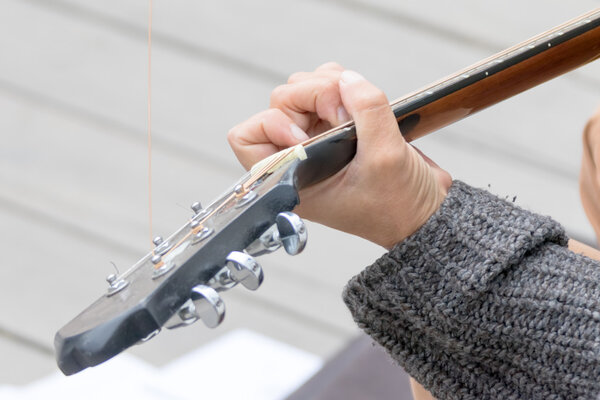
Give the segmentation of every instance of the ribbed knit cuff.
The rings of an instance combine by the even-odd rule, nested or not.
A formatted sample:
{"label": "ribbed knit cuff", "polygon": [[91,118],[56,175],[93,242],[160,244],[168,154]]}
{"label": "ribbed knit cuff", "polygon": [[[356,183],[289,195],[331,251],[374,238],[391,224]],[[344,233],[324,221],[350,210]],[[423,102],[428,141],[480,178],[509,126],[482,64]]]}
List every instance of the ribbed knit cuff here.
{"label": "ribbed knit cuff", "polygon": [[455,181],[441,207],[419,230],[350,281],[344,291],[344,299],[359,326],[385,347],[404,368],[439,399],[579,398],[594,398],[600,387],[600,265],[566,250],[567,239],[561,226],[551,219],[521,209],[482,190],[472,188],[461,182]]}

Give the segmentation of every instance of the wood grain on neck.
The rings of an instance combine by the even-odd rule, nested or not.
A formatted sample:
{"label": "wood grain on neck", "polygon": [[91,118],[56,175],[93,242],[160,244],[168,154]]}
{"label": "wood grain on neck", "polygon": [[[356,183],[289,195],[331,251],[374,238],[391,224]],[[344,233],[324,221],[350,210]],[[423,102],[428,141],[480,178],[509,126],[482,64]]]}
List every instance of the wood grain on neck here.
{"label": "wood grain on neck", "polygon": [[[395,101],[391,105],[402,133],[407,140],[411,141],[473,114],[499,102],[588,63],[600,57],[600,7],[577,19],[568,22],[497,54],[463,70]],[[298,166],[297,175],[299,189],[320,181],[334,174],[352,160],[356,151],[356,133],[354,123],[351,121],[303,142],[308,158]]]}
{"label": "wood grain on neck", "polygon": [[[411,112],[406,105],[393,106],[403,134],[408,141],[414,140],[495,104],[588,63],[600,57],[600,19],[597,15],[593,20],[573,30],[571,37],[555,45],[551,44],[555,40],[551,37],[539,44],[542,48],[530,56],[525,54],[515,56],[516,60],[506,59],[502,61],[507,67],[498,63],[502,69],[492,72],[473,83],[469,83],[420,106]],[[409,100],[422,93],[427,93],[428,88],[404,98]],[[527,47],[529,41],[514,47]],[[493,56],[485,61],[493,65]],[[503,53],[495,57],[502,60]],[[544,34],[537,37],[543,39]],[[479,72],[485,74],[485,69]],[[551,31],[546,36],[551,35]]]}

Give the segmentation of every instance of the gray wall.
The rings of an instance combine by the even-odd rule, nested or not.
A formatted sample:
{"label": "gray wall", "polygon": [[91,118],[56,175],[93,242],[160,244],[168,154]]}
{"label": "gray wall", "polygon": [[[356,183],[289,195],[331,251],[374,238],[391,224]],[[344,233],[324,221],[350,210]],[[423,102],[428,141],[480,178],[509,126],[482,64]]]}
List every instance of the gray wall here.
{"label": "gray wall", "polygon": [[[148,250],[146,115],[147,86],[147,1],[3,0],[0,20],[0,245],[3,255],[0,291],[0,383],[24,384],[55,370],[51,349],[54,332],[105,290],[104,276],[112,272],[111,260],[124,270]],[[153,63],[154,188],[154,232],[166,235],[181,225],[189,215],[188,205],[195,200],[209,201],[243,174],[224,138],[229,128],[267,106],[270,90],[297,70],[310,70],[332,59],[367,76],[393,99],[597,6],[596,0],[539,0],[526,2],[345,0],[315,1],[262,0],[254,1],[211,1],[155,0]],[[600,63],[596,63],[528,92],[417,142],[417,146],[458,178],[510,198],[517,196],[517,204],[556,217],[575,238],[592,243],[596,240],[579,204],[577,178],[581,149],[579,136],[586,119],[600,102]],[[384,251],[376,245],[309,223],[309,244],[304,254],[294,258],[279,253],[262,259],[267,281],[256,294],[239,289],[225,294],[228,316],[220,329],[211,331],[200,325],[167,333],[131,351],[154,364],[162,364],[230,330],[243,326],[327,358],[358,333],[339,297],[345,281]]]}

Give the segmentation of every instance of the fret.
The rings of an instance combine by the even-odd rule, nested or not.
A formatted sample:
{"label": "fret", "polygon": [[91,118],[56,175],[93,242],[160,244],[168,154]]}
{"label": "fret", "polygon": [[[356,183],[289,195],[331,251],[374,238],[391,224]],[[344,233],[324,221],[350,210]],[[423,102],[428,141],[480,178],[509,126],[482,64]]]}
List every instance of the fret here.
{"label": "fret", "polygon": [[533,56],[540,53],[531,51],[536,49],[540,52],[553,46],[566,34],[572,33],[585,26],[594,22],[593,26],[596,27],[600,21],[600,10],[595,10],[582,16],[539,35],[490,57],[480,62],[426,87],[396,100],[391,103],[392,108],[397,108],[425,96],[431,95],[444,89],[456,85],[472,76],[478,75],[482,73],[485,77],[489,77],[493,73],[495,68],[500,64],[512,64],[510,60],[518,60],[520,56],[529,53]]}
{"label": "fret", "polygon": [[[411,141],[430,133],[497,103],[592,61],[600,57],[600,7],[582,16],[507,49],[423,88],[398,99],[390,104],[397,119],[401,131],[406,140]],[[303,142],[308,157],[299,168],[298,175],[300,188],[326,178],[336,172],[352,159],[356,150],[356,135],[354,122],[350,121]]]}

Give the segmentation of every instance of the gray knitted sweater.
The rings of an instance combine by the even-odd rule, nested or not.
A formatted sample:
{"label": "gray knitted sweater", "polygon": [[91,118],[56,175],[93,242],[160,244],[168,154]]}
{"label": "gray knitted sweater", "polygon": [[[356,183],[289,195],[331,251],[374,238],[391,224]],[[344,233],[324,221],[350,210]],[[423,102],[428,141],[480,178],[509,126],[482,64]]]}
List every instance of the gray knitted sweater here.
{"label": "gray knitted sweater", "polygon": [[418,381],[440,399],[600,399],[600,264],[566,249],[567,239],[561,226],[550,218],[534,214],[456,180],[440,209],[420,229],[350,281],[344,291],[344,299],[356,322],[379,343]]}

